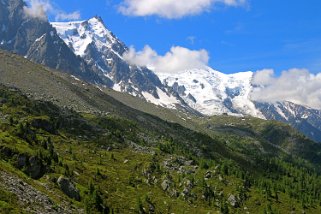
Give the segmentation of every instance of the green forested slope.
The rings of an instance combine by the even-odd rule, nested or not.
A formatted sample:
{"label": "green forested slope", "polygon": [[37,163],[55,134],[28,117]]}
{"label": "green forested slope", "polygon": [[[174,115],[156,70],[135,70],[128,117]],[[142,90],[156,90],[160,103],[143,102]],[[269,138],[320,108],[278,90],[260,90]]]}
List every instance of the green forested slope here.
{"label": "green forested slope", "polygon": [[[217,116],[209,118],[198,118],[182,112],[177,113],[107,90],[102,91],[91,85],[32,63],[16,55],[0,51],[0,82],[4,84],[0,89],[0,213],[134,213],[238,213],[313,213],[321,213],[320,145],[309,140],[288,126],[277,122],[257,119],[225,116]],[[134,106],[129,107],[123,103]]]}
{"label": "green forested slope", "polygon": [[[63,210],[72,212],[157,213],[214,213],[218,211],[225,213],[288,213],[292,211],[312,213],[320,213],[320,192],[321,182],[318,168],[320,147],[297,134],[291,129],[281,124],[258,120],[254,120],[255,128],[241,129],[236,122],[240,118],[212,118],[210,130],[215,128],[210,137],[185,128],[179,125],[165,122],[157,118],[137,112],[141,117],[138,122],[130,117],[111,114],[106,115],[82,114],[66,109],[62,109],[48,102],[30,100],[18,91],[2,86],[0,90],[0,121],[1,180],[14,176],[18,184],[24,182],[50,199],[53,213]],[[2,181],[0,204],[2,212],[14,212],[19,213],[29,207],[36,207],[31,204],[22,202],[18,192],[10,189],[10,183]],[[62,175],[72,183],[77,196],[63,192],[58,180]],[[290,136],[293,148],[302,141],[309,147],[298,147],[302,152],[293,152],[288,145],[288,139],[283,136]],[[225,127],[228,120],[234,120],[233,126],[226,132],[217,127]],[[41,203],[36,209],[42,210]]]}

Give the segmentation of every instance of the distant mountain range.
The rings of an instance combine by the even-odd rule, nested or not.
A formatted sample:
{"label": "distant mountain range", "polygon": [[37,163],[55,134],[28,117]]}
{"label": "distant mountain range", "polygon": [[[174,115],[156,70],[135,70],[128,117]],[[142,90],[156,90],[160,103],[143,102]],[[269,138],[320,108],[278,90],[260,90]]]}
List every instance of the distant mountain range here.
{"label": "distant mountain range", "polygon": [[23,8],[26,4],[21,0],[11,0],[7,1],[0,1],[0,48],[19,54],[32,61],[65,72],[99,87],[111,88],[117,91],[124,92],[161,106],[173,109],[183,109],[187,112],[199,115],[213,115],[228,114],[238,116],[246,115],[271,120],[278,120],[290,124],[310,138],[321,143],[321,111],[285,101],[276,103],[262,103],[251,100],[250,95],[253,88],[252,82],[253,72],[246,72],[227,75],[209,68],[178,71],[174,74],[164,73],[156,73],[145,67],[135,66],[126,62],[122,56],[128,49],[126,45],[115,36],[106,26],[100,17],[94,17],[88,20],[82,21],[61,23],[57,22],[51,23],[41,19],[25,16]]}
{"label": "distant mountain range", "polygon": [[321,111],[286,101],[274,103],[264,103],[251,100],[251,92],[253,89],[252,81],[254,72],[243,72],[232,74],[224,74],[209,68],[206,69],[196,69],[179,72],[175,74],[159,74],[160,78],[165,85],[178,93],[181,98],[191,107],[205,115],[215,115],[226,114],[238,116],[247,115],[264,119],[281,121],[289,124],[293,127],[300,131],[310,138],[318,142],[321,142]]}

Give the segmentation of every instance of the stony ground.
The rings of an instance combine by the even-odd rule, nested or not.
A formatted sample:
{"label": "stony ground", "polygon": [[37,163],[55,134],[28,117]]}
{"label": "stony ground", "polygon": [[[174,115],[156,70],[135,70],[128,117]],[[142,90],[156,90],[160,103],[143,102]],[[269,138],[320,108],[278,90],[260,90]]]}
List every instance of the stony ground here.
{"label": "stony ground", "polygon": [[83,213],[83,210],[73,210],[72,208],[65,205],[64,206],[60,206],[54,203],[48,196],[43,193],[39,191],[16,176],[3,171],[0,171],[0,187],[5,189],[13,193],[18,197],[19,201],[24,208],[27,213],[48,214],[59,214],[64,213],[68,214],[75,213]]}

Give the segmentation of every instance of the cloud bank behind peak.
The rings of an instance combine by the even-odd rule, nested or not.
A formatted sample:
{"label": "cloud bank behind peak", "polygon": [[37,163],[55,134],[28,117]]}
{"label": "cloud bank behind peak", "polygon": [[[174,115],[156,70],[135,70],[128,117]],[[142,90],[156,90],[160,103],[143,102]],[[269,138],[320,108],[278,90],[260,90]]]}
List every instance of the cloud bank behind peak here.
{"label": "cloud bank behind peak", "polygon": [[38,18],[43,20],[47,20],[47,15],[49,14],[54,16],[55,17],[55,21],[66,21],[77,20],[81,18],[81,15],[79,11],[76,11],[69,13],[59,9],[52,4],[49,0],[27,0],[28,6],[24,6],[24,12],[26,16],[34,18]]}
{"label": "cloud bank behind peak", "polygon": [[255,87],[251,95],[252,100],[267,102],[288,101],[318,109],[321,109],[321,73],[315,74],[310,73],[307,69],[293,69],[287,70],[282,72],[280,76],[276,77],[274,71],[270,69],[266,69],[255,72],[253,79],[253,84],[259,87]]}
{"label": "cloud bank behind peak", "polygon": [[157,73],[174,73],[183,71],[187,69],[200,68],[205,68],[207,65],[209,60],[209,56],[207,51],[203,49],[199,50],[191,50],[183,47],[177,46],[173,46],[168,52],[163,55],[160,55],[154,50],[149,46],[145,46],[143,50],[137,52],[132,46],[128,52],[124,53],[123,58],[129,63],[135,65],[142,66],[146,66],[152,70]]}

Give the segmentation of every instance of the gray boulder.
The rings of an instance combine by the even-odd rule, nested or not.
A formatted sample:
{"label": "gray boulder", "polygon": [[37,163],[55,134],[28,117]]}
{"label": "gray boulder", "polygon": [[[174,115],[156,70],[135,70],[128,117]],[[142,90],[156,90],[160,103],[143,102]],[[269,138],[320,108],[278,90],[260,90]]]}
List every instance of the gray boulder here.
{"label": "gray boulder", "polygon": [[235,208],[239,206],[238,199],[236,197],[236,195],[235,197],[232,193],[228,198],[228,201],[232,207],[236,207]]}
{"label": "gray boulder", "polygon": [[61,190],[69,197],[74,199],[78,201],[80,201],[80,196],[79,191],[74,185],[69,178],[65,178],[64,176],[60,176],[57,181],[57,183]]}
{"label": "gray boulder", "polygon": [[27,156],[23,154],[20,154],[18,157],[17,162],[17,166],[19,169],[25,166],[26,166],[27,162]]}
{"label": "gray boulder", "polygon": [[164,191],[168,190],[170,186],[170,182],[168,180],[164,180],[161,185],[161,186]]}
{"label": "gray boulder", "polygon": [[36,179],[40,178],[44,175],[45,171],[45,167],[40,159],[36,157],[30,157],[29,160],[29,167],[27,167],[27,174],[29,174],[31,178]]}

